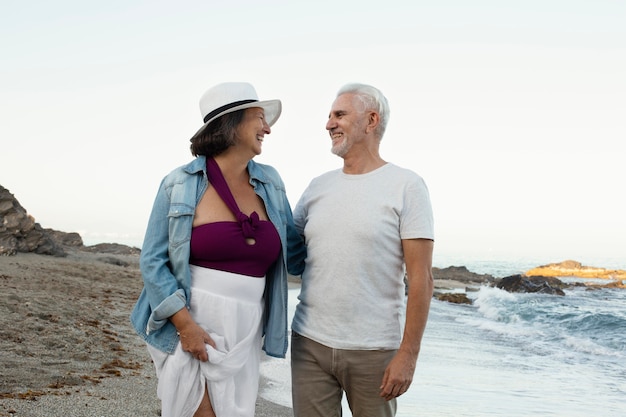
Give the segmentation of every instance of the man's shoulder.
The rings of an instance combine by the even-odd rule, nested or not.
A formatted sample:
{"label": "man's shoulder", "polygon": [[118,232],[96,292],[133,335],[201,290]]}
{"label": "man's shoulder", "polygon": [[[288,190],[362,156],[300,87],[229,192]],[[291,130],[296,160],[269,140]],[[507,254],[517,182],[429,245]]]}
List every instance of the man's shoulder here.
{"label": "man's shoulder", "polygon": [[402,173],[406,175],[420,176],[415,172],[415,171],[409,168],[404,167],[391,162],[386,163],[386,167],[389,171],[393,171],[395,173]]}
{"label": "man's shoulder", "polygon": [[423,181],[423,178],[415,171],[411,169],[397,165],[393,163],[387,163],[385,167],[385,175],[396,179],[400,181]]}
{"label": "man's shoulder", "polygon": [[341,169],[335,169],[323,173],[312,179],[311,183],[324,182],[329,180],[332,179],[337,176],[341,174]]}

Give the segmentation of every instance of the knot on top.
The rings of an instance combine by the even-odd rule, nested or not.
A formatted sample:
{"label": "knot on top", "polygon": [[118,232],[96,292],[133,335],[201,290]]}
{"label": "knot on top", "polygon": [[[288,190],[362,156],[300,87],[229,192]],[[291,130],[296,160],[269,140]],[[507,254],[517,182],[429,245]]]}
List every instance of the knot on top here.
{"label": "knot on top", "polygon": [[259,224],[260,220],[259,216],[256,212],[252,212],[249,217],[242,212],[237,213],[237,220],[240,224],[242,228],[243,234],[245,238],[254,238],[255,232]]}

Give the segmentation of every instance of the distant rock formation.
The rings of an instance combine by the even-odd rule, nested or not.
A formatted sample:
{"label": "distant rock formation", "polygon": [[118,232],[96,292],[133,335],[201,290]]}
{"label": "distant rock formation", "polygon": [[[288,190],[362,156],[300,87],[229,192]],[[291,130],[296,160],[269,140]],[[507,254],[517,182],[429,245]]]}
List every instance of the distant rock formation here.
{"label": "distant rock formation", "polygon": [[0,255],[14,255],[19,252],[33,252],[39,254],[62,257],[67,256],[66,249],[74,249],[93,252],[113,254],[139,254],[141,249],[118,244],[101,244],[85,247],[81,236],[77,233],[72,232],[68,233],[44,228],[25,210],[14,196],[4,187],[0,185]]}
{"label": "distant rock formation", "polygon": [[596,278],[601,279],[626,280],[626,271],[622,270],[612,270],[603,268],[584,266],[579,262],[571,260],[567,260],[559,263],[554,263],[537,267],[525,272],[525,276],[539,276],[562,277]]}
{"label": "distant rock formation", "polygon": [[83,247],[82,250],[95,253],[102,253],[118,255],[136,255],[141,253],[141,250],[138,248],[115,243],[101,243],[95,245]]}
{"label": "distant rock formation", "polygon": [[19,252],[31,252],[56,256],[65,256],[66,254],[62,247],[58,243],[54,241],[49,232],[43,229],[40,224],[35,222],[34,218],[28,214],[15,197],[5,188],[0,185],[0,255],[13,255]]}
{"label": "distant rock formation", "polygon": [[[441,269],[433,267],[433,276],[435,280],[452,281],[468,284],[464,293],[445,291],[435,291],[433,297],[441,301],[460,304],[472,304],[472,299],[468,298],[466,293],[474,288],[476,284],[484,285],[498,288],[508,292],[517,293],[535,293],[565,296],[564,290],[573,287],[583,287],[589,290],[594,290],[606,288],[617,289],[626,289],[626,284],[623,279],[620,271],[609,270],[601,268],[592,268],[586,267],[575,261],[568,261],[561,263],[532,269],[524,274],[513,275],[502,278],[496,278],[487,274],[477,274],[470,271],[464,266],[459,267],[455,266]],[[584,278],[612,278],[617,280],[604,284],[576,282],[571,283],[562,281],[556,276],[570,276]],[[552,275],[538,273],[549,270],[554,271]],[[609,271],[609,274],[603,274],[603,271]]]}
{"label": "distant rock formation", "polygon": [[494,277],[488,274],[478,274],[470,271],[464,266],[449,266],[451,267],[442,268],[432,267],[433,279],[460,281],[464,283],[473,283],[477,284],[490,283],[494,281]]}

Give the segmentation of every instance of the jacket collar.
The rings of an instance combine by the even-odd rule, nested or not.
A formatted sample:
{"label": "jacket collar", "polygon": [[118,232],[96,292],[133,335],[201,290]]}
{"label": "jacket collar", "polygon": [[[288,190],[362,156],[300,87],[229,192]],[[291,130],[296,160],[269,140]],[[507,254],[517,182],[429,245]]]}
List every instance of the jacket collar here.
{"label": "jacket collar", "polygon": [[206,157],[204,156],[199,156],[193,160],[189,163],[184,166],[183,169],[185,172],[192,175],[201,172],[206,172]]}
{"label": "jacket collar", "polygon": [[[264,170],[262,169],[261,165],[252,160],[249,160],[247,168],[251,179],[260,182],[264,183],[268,183],[269,181]],[[206,173],[206,156],[200,155],[183,167],[185,172],[192,175],[197,173],[202,172]]]}
{"label": "jacket collar", "polygon": [[269,183],[269,179],[267,178],[266,173],[261,164],[256,163],[254,160],[250,160],[247,167],[251,179],[263,183]]}

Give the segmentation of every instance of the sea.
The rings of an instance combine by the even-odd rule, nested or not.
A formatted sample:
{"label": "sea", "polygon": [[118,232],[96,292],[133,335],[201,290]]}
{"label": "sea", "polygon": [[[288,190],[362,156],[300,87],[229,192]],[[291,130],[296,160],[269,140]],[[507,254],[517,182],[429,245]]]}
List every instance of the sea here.
{"label": "sea", "polygon": [[[588,290],[584,288],[567,289],[565,296],[508,293],[500,289],[484,286],[466,293],[473,300],[473,305],[457,305],[433,299],[413,382],[409,391],[398,399],[398,417],[412,417],[463,416],[468,417],[513,416],[626,417],[626,289]],[[473,272],[492,275],[497,278],[522,273],[534,267],[550,263],[530,259],[490,260],[435,258],[433,263],[435,267],[464,266]],[[266,382],[259,395],[268,400],[291,408],[289,353],[286,359],[269,358],[262,363],[261,372]],[[626,260],[600,260],[584,265],[626,270]],[[290,289],[289,294],[289,315],[293,315],[299,289]],[[343,416],[352,416],[344,396]],[[573,282],[577,278],[562,278]]]}

